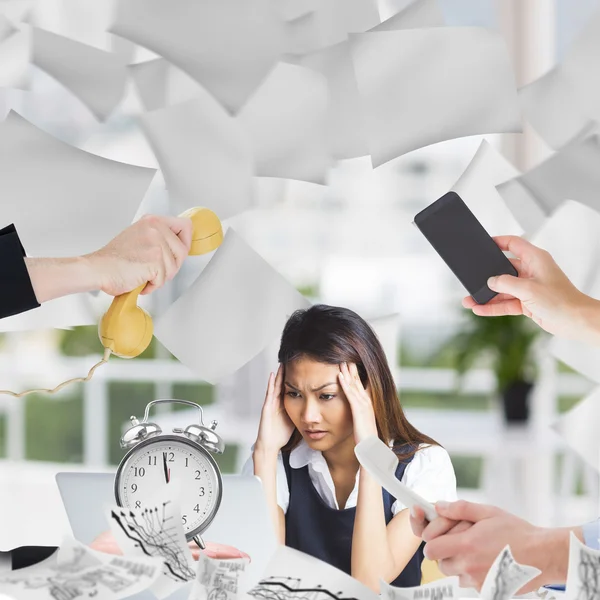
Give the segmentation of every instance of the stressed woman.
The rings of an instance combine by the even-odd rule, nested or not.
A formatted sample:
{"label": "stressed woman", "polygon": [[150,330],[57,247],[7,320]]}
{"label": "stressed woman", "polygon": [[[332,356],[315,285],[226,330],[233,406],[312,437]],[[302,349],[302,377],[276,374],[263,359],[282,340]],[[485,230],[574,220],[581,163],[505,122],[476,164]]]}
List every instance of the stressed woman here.
{"label": "stressed woman", "polygon": [[455,500],[457,483],[448,453],[433,440],[417,430],[407,421],[398,398],[393,378],[382,347],[370,326],[354,312],[344,308],[316,305],[307,310],[296,311],[287,322],[281,340],[278,372],[270,375],[257,438],[252,455],[243,472],[256,474],[262,481],[279,541],[322,560],[348,573],[379,593],[379,579],[403,587],[420,585],[423,558],[421,540],[412,533],[408,509],[380,487],[359,464],[354,453],[355,444],[374,434],[393,448],[398,457],[397,478],[430,501]]}

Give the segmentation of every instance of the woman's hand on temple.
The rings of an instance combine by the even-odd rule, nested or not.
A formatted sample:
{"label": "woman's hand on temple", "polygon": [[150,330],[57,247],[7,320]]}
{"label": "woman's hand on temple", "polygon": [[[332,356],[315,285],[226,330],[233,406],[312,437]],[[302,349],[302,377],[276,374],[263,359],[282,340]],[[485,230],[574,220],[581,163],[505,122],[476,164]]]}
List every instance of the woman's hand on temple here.
{"label": "woman's hand on temple", "polygon": [[267,390],[261,414],[258,434],[255,446],[255,451],[271,453],[278,453],[281,448],[288,442],[294,430],[294,426],[285,409],[283,399],[283,375],[284,369],[281,364],[275,376],[272,372],[269,378]]}
{"label": "woman's hand on temple", "polygon": [[342,363],[340,366],[339,381],[349,403],[352,411],[355,441],[357,444],[368,437],[378,434],[374,410],[371,398],[368,392],[363,386],[359,376],[357,366],[353,363]]}

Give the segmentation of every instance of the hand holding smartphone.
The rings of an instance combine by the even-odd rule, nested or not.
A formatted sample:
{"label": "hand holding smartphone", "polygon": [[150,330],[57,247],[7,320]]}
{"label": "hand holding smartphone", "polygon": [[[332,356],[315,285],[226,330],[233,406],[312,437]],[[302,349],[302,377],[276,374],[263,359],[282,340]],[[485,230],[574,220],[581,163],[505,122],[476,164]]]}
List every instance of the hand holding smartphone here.
{"label": "hand holding smartphone", "polygon": [[478,304],[484,304],[498,294],[487,286],[488,277],[509,274],[518,277],[518,272],[457,193],[449,192],[417,214],[414,220],[415,224]]}

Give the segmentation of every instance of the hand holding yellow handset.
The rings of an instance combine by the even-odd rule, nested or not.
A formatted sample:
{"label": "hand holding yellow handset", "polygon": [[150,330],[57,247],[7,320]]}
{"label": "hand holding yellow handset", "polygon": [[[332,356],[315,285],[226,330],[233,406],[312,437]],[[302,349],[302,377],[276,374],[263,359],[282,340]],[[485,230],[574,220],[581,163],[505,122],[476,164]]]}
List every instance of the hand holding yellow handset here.
{"label": "hand holding yellow handset", "polygon": [[[100,340],[105,349],[103,359],[91,368],[86,378],[71,379],[62,383],[53,389],[38,389],[17,393],[6,390],[0,390],[0,394],[7,394],[18,398],[35,392],[55,393],[71,383],[89,381],[97,367],[107,362],[111,354],[124,358],[133,358],[139,356],[149,345],[153,336],[153,325],[151,316],[143,309],[137,305],[138,297],[148,283],[145,283],[132,291],[116,296],[99,323],[99,334]],[[192,240],[188,255],[201,255],[216,250],[223,241],[222,225],[216,214],[208,208],[194,207],[179,215],[192,220]]]}

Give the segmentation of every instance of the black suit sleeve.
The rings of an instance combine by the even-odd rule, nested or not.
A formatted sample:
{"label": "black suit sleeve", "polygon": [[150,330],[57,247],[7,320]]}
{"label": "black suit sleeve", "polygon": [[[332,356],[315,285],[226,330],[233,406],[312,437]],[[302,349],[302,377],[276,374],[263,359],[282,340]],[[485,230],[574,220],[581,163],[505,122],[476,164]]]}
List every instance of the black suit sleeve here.
{"label": "black suit sleeve", "polygon": [[58,549],[55,547],[22,546],[11,551],[12,563],[12,569],[18,569],[30,566],[44,560],[53,554]]}
{"label": "black suit sleeve", "polygon": [[26,255],[14,225],[10,226],[0,230],[0,318],[6,317],[33,309],[40,306],[36,298],[24,259]]}

